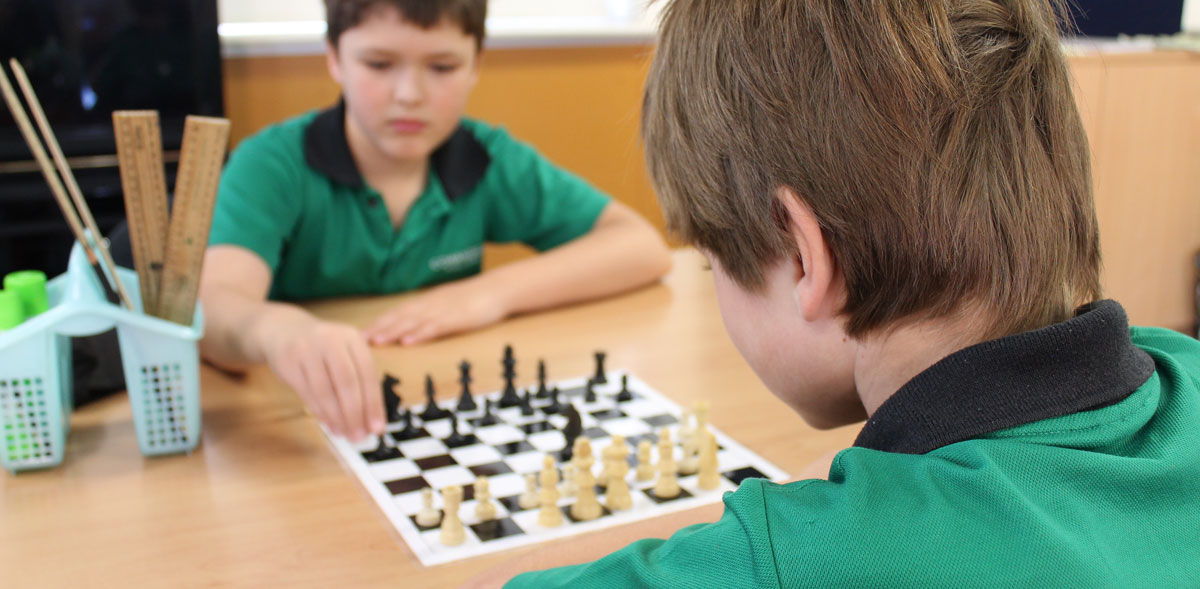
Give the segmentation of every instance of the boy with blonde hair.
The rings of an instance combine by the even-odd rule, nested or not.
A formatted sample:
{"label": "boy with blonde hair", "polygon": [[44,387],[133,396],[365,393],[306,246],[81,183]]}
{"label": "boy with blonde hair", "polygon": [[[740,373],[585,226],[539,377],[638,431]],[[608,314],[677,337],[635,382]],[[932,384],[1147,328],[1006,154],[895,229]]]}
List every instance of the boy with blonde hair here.
{"label": "boy with blonde hair", "polygon": [[666,7],[643,114],[648,161],[672,229],[698,247],[712,263],[716,292],[730,337],[771,391],[818,428],[867,421],[853,446],[834,457],[827,477],[783,484],[747,480],[724,498],[724,516],[674,532],[669,539],[643,539],[621,548],[631,535],[663,537],[656,521],[596,540],[592,546],[556,546],[488,575],[507,580],[516,572],[573,564],[513,578],[509,587],[964,587],[965,586],[1190,586],[1200,579],[1200,343],[1169,330],[1130,328],[1120,304],[1099,298],[1099,244],[1090,184],[1088,149],[1059,44],[1055,4],[1048,0],[675,0]]}

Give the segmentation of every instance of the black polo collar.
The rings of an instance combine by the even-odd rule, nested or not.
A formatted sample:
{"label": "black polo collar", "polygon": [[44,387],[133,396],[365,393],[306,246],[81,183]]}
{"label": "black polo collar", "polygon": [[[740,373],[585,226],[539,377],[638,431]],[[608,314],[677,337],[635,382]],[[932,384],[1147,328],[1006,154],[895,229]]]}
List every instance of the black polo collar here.
{"label": "black polo collar", "polygon": [[[348,145],[345,132],[345,101],[340,101],[336,105],[318,114],[310,124],[305,133],[304,144],[305,159],[308,165],[337,183],[359,190],[365,189],[365,183]],[[430,157],[431,168],[438,176],[448,199],[452,201],[472,191],[482,179],[491,164],[491,158],[485,147],[461,123],[451,135]]]}
{"label": "black polo collar", "polygon": [[1151,357],[1131,342],[1126,314],[1118,302],[1105,300],[1082,307],[1072,319],[1049,327],[978,344],[949,355],[909,381],[871,416],[856,440],[855,446],[897,453],[922,454],[953,443],[1025,424],[1117,403],[1146,382],[1156,367]]}

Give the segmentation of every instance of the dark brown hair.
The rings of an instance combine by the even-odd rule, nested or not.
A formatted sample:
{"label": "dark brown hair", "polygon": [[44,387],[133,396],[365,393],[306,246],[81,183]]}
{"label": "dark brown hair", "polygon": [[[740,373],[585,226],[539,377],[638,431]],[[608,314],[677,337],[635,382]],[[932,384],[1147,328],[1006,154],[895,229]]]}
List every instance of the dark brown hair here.
{"label": "dark brown hair", "polygon": [[743,289],[760,290],[765,267],[797,252],[785,228],[776,189],[789,186],[813,210],[849,290],[844,312],[848,334],[859,337],[906,320],[943,317],[966,310],[965,302],[984,309],[990,338],[1040,327],[1069,318],[1076,306],[1100,297],[1098,229],[1093,204],[1088,146],[1059,44],[1057,0],[674,0],[664,10],[658,47],[646,89],[643,128],[649,168],[672,232],[713,254]]}
{"label": "dark brown hair", "polygon": [[460,26],[464,32],[475,39],[477,50],[481,49],[486,31],[487,0],[325,0],[327,28],[326,38],[335,48],[342,33],[360,24],[371,11],[383,7],[392,7],[407,21],[425,29],[432,28],[444,20],[448,20]]}

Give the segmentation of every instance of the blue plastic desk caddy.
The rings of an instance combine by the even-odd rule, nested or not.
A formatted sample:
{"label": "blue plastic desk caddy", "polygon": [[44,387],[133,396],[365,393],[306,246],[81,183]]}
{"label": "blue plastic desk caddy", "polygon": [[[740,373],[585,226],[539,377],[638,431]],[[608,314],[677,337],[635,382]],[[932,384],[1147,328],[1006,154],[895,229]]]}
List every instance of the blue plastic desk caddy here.
{"label": "blue plastic desk caddy", "polygon": [[70,338],[95,335],[116,328],[136,434],[142,454],[147,456],[189,452],[200,442],[201,424],[198,341],[203,333],[203,314],[198,303],[191,326],[184,326],[141,313],[142,305],[137,273],[121,267],[116,269],[137,313],[106,301],[96,275],[79,244],[75,243],[66,272],[47,283],[50,309],[13,329],[0,332],[0,465],[11,472],[52,467],[63,461],[72,403],[72,362]]}

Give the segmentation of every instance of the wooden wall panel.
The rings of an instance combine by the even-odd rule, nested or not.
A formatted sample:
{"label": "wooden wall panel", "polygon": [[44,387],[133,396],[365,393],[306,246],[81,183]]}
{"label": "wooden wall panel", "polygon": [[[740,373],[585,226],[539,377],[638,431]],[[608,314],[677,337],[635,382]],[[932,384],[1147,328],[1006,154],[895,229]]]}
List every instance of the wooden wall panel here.
{"label": "wooden wall panel", "polygon": [[[1105,261],[1104,282],[1107,295],[1124,303],[1134,323],[1190,330],[1194,321],[1192,258],[1200,246],[1200,56],[1173,52],[1083,56],[1070,59],[1080,111],[1091,142],[1097,205]],[[480,83],[468,105],[468,114],[505,126],[516,136],[532,143],[552,160],[577,173],[643,214],[662,230],[664,225],[643,164],[638,128],[641,93],[652,48],[646,46],[493,50],[485,54]],[[274,121],[333,102],[338,88],[328,77],[322,56],[232,58],[225,61],[227,106],[235,141]],[[488,247],[484,262],[489,267],[528,255],[522,246]]]}

